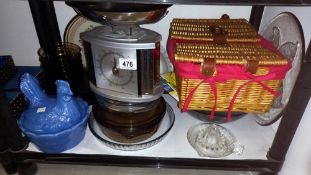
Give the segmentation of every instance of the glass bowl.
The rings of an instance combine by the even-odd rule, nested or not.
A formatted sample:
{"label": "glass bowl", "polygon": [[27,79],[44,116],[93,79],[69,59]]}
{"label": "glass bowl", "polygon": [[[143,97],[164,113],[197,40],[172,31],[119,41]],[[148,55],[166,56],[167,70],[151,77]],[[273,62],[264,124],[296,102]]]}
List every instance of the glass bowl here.
{"label": "glass bowl", "polygon": [[238,143],[237,142],[235,136],[227,129],[217,124],[203,123],[204,124],[199,124],[192,127],[188,130],[187,134],[187,138],[192,147],[196,150],[199,155],[199,156],[206,157],[218,158],[227,156],[233,153],[242,154],[244,147]]}
{"label": "glass bowl", "polygon": [[175,121],[175,116],[173,110],[168,103],[167,105],[166,103],[166,110],[165,114],[163,118],[159,124],[157,131],[149,138],[143,141],[134,143],[123,143],[115,141],[106,136],[102,131],[99,124],[95,120],[93,115],[91,115],[91,116],[88,123],[90,130],[96,138],[100,140],[103,144],[111,148],[119,150],[128,151],[132,151],[145,149],[153,146],[162,141],[164,137],[168,134],[171,129],[172,128]]}
{"label": "glass bowl", "polygon": [[133,143],[142,141],[147,139],[153,135],[157,130],[160,123],[166,111],[166,103],[162,96],[161,98],[152,102],[146,103],[142,103],[127,105],[119,105],[110,103],[103,105],[93,105],[93,111],[94,117],[103,133],[109,138],[118,142],[127,143]]}

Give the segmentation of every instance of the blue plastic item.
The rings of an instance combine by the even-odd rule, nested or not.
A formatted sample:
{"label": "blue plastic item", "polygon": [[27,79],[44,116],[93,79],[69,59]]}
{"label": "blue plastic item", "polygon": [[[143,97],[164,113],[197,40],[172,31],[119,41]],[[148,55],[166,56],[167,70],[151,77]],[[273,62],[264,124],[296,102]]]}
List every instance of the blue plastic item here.
{"label": "blue plastic item", "polygon": [[21,129],[28,138],[42,151],[52,153],[62,152],[75,146],[84,138],[88,115],[88,104],[80,98],[72,97],[73,93],[71,92],[69,84],[65,81],[61,80],[56,80],[57,94],[56,98],[49,97],[44,93],[39,84],[38,80],[26,72],[21,78],[20,88],[26,98],[29,102],[29,107],[24,111],[19,120],[18,123]]}

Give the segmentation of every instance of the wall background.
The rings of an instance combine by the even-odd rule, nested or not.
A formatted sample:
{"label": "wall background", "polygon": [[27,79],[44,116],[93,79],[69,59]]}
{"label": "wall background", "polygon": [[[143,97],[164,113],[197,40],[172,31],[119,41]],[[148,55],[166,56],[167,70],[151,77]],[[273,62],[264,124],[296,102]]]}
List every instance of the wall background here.
{"label": "wall background", "polygon": [[[27,1],[0,0],[0,54],[2,55],[6,54],[13,55],[14,60],[16,65],[21,66],[34,66],[39,65],[38,58],[36,53],[39,47],[38,41],[30,11]],[[169,27],[169,23],[174,17],[187,18],[219,18],[223,13],[227,13],[233,18],[249,18],[251,7],[247,6],[242,7],[238,6],[205,6],[183,5],[175,5],[170,8],[167,16],[158,23],[143,26],[159,32],[163,38],[161,45],[165,47]],[[311,140],[309,137],[309,133],[311,133],[311,104],[309,104],[292,143],[283,168],[280,174],[283,175],[306,175],[311,174],[310,169],[311,147]],[[280,12],[289,11],[294,13],[302,23],[305,36],[306,44],[309,43],[311,36],[311,23],[309,22],[311,15],[311,7],[293,7],[289,8],[285,7],[266,7],[262,23],[263,25]],[[69,21],[76,13],[62,2],[55,2],[55,6],[61,34],[63,34],[66,26]]]}
{"label": "wall background", "polygon": [[[27,1],[1,0],[0,3],[0,53],[13,55],[16,65],[25,65],[30,66],[39,65],[38,59],[36,53],[39,47],[38,41],[29,7]],[[145,27],[154,30],[160,33],[163,39],[161,44],[165,47],[170,22],[174,17],[201,18],[219,18],[223,13],[227,13],[233,18],[249,18],[251,7],[229,6],[210,6],[176,5],[170,8],[167,16],[156,24],[143,25]],[[61,34],[63,34],[66,26],[72,17],[76,14],[72,8],[64,4],[64,2],[54,2]]]}

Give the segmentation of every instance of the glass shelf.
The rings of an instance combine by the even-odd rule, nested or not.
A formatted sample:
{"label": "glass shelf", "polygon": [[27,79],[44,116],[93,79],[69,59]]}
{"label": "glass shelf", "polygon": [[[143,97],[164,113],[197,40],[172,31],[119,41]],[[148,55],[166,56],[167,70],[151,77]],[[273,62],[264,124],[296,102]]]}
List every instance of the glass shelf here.
{"label": "glass shelf", "polygon": [[[129,156],[154,157],[169,158],[183,158],[206,159],[210,159],[206,157],[199,157],[197,153],[188,142],[186,136],[188,129],[192,126],[202,122],[196,118],[190,116],[187,112],[183,113],[177,107],[177,101],[168,95],[164,95],[166,102],[170,104],[174,111],[175,115],[175,123],[173,127],[166,137],[159,143],[153,147],[137,151],[125,151],[115,150],[106,146],[93,136],[89,129],[87,129],[85,138],[83,139],[81,143],[72,149],[68,150],[63,153],[69,153],[87,155],[106,155]],[[238,155],[232,154],[226,157],[220,159],[235,160],[256,159],[267,160],[266,155],[272,143],[275,133],[274,129],[270,126],[261,126],[256,123],[251,113],[246,115],[246,116],[230,123],[220,124],[223,126],[232,131],[232,132],[240,143],[244,145],[244,151],[242,155]],[[31,142],[28,149],[28,151],[40,152]]]}

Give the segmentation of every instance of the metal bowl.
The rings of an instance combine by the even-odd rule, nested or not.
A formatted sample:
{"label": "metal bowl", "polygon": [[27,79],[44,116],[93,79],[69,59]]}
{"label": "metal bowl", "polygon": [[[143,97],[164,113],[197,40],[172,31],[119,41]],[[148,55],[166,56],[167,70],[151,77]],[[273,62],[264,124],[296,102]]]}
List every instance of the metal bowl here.
{"label": "metal bowl", "polygon": [[123,3],[101,2],[74,2],[70,1],[65,3],[72,7],[78,14],[87,18],[91,20],[105,25],[109,24],[120,25],[137,25],[150,23],[154,23],[158,21],[164,17],[167,13],[167,8],[171,6],[171,4],[143,4]]}

